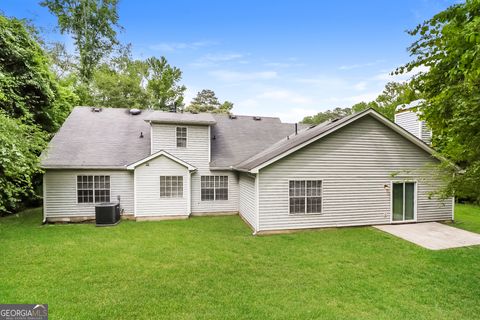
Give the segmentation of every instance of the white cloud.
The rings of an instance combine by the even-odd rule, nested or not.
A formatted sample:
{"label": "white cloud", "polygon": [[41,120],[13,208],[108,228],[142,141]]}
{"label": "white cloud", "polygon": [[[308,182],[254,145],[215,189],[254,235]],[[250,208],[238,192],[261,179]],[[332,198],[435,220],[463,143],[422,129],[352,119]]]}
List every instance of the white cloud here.
{"label": "white cloud", "polygon": [[368,92],[363,94],[350,96],[345,96],[340,98],[336,97],[332,97],[325,100],[327,101],[325,102],[338,104],[341,106],[345,107],[349,107],[353,104],[355,104],[361,102],[369,102],[375,100],[379,94],[378,90],[373,92]]}
{"label": "white cloud", "polygon": [[347,81],[341,78],[325,75],[317,75],[319,76],[304,78],[298,78],[292,79],[295,81],[299,83],[313,85],[313,86],[325,88],[326,87],[339,87],[347,85]]}
{"label": "white cloud", "polygon": [[359,82],[353,85],[354,90],[359,91],[364,91],[367,87],[368,83],[366,81],[362,81],[360,82]]}
{"label": "white cloud", "polygon": [[187,49],[197,49],[203,47],[211,46],[217,44],[216,42],[210,41],[195,41],[197,42],[192,42],[188,43],[184,42],[166,42],[155,44],[148,47],[152,50],[159,51],[161,51],[171,52],[175,51]]}
{"label": "white cloud", "polygon": [[292,103],[299,104],[305,104],[312,103],[311,99],[300,94],[298,94],[289,90],[271,90],[273,91],[268,91],[261,93],[258,97],[263,99],[276,100]]}
{"label": "white cloud", "polygon": [[374,61],[365,63],[359,64],[343,65],[339,67],[339,70],[351,70],[355,69],[368,67],[376,65],[385,61],[386,60],[378,60]]}
{"label": "white cloud", "polygon": [[248,63],[246,60],[240,60],[246,56],[240,53],[219,53],[215,54],[208,54],[201,57],[189,65],[196,67],[208,67],[217,66],[219,63],[235,61],[235,62],[243,64]]}
{"label": "white cloud", "polygon": [[219,80],[229,82],[245,81],[260,80],[267,80],[276,78],[278,76],[277,72],[273,71],[249,72],[242,72],[227,70],[216,70],[208,73]]}
{"label": "white cloud", "polygon": [[279,117],[283,122],[288,122],[290,123],[299,122],[304,119],[303,118],[307,116],[311,116],[316,114],[320,111],[319,110],[304,108],[292,108],[285,111],[276,113],[275,116]]}
{"label": "white cloud", "polygon": [[414,68],[409,72],[403,74],[395,75],[390,75],[391,71],[385,70],[381,71],[380,73],[373,77],[373,80],[376,80],[388,82],[392,81],[401,82],[409,80],[411,77],[419,73],[420,72],[426,72],[430,69],[426,66],[419,66],[421,67],[416,67]]}

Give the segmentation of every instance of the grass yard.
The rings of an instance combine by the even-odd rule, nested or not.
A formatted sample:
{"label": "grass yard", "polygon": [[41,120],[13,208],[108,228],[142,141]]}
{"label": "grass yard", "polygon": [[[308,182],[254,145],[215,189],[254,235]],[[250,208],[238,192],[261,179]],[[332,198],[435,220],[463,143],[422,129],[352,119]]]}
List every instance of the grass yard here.
{"label": "grass yard", "polygon": [[[34,209],[15,216],[0,219],[0,303],[49,303],[50,319],[228,319],[239,318],[262,319],[373,319],[478,319],[480,312],[480,246],[439,251],[430,251],[369,227],[333,229],[274,236],[254,237],[239,217],[205,217],[179,221],[147,222],[123,222],[116,227],[98,228],[91,224],[49,225],[41,226],[41,210]],[[457,225],[462,228],[480,232],[480,207],[460,205],[456,211]]]}

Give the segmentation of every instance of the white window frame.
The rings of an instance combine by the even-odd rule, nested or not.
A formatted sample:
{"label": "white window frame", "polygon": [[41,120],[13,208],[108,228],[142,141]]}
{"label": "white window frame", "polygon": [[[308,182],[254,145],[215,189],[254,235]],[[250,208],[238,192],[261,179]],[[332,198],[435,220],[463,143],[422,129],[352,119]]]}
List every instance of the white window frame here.
{"label": "white window frame", "polygon": [[[417,217],[418,195],[418,184],[417,180],[396,180],[390,182],[390,223],[392,224],[403,223],[412,223],[417,222]],[[414,219],[410,220],[406,220],[396,221],[393,220],[393,184],[401,184],[399,183],[403,184],[403,217],[405,217],[405,183],[413,183],[414,185]]]}
{"label": "white window frame", "polygon": [[[96,202],[95,191],[95,177],[101,177],[99,176],[108,177],[109,179],[109,188],[107,189],[100,189],[103,190],[108,190],[109,192],[109,201],[107,202],[111,202],[112,197],[111,186],[111,177],[110,175],[100,174],[78,174],[75,176],[75,180],[76,194],[75,192],[76,200],[76,204],[79,205],[94,205],[98,203],[103,203],[101,202]],[[86,177],[84,176],[89,177],[87,176],[92,176],[92,180],[93,188],[92,186],[93,198],[93,202],[78,202],[78,190],[79,192],[78,185],[78,177]],[[79,189],[82,190],[90,190],[88,189]]]}
{"label": "white window frame", "polygon": [[[187,148],[188,142],[188,127],[184,126],[177,126],[175,130],[176,142],[176,147],[179,148]],[[179,139],[178,141],[179,137],[181,139],[185,139],[185,146],[180,146],[178,145]],[[178,133],[179,129],[185,129],[185,136],[179,136]]]}
{"label": "white window frame", "polygon": [[[223,201],[228,201],[230,197],[229,193],[230,189],[229,176],[227,175],[203,175],[201,176],[200,177],[200,199],[202,202]],[[205,177],[209,177],[213,178],[213,184],[214,182],[213,189],[213,199],[202,199],[202,178]],[[217,186],[217,177],[225,177],[226,179],[227,199],[217,199],[217,196],[216,192]],[[224,189],[222,188],[218,188],[219,189]]]}
{"label": "white window frame", "polygon": [[[159,191],[160,199],[179,199],[184,198],[184,176],[180,175],[171,176],[169,175],[161,175],[163,176],[159,176]],[[165,178],[169,177],[170,179],[170,196],[162,196],[162,178]],[[172,189],[173,191],[173,181],[172,177],[177,179],[177,195],[173,197]],[[178,186],[179,178],[181,178],[181,189],[178,189]],[[181,195],[178,195],[179,191],[181,191]]]}
{"label": "white window frame", "polygon": [[[287,185],[288,208],[288,210],[289,215],[320,215],[324,214],[324,198],[323,194],[324,186],[324,180],[319,178],[299,178],[297,179],[289,179]],[[305,183],[305,196],[303,196],[305,203],[305,209],[303,213],[291,213],[290,210],[290,199],[293,198],[299,198],[301,197],[290,196],[290,182],[295,182],[298,181],[304,181]],[[307,198],[310,197],[314,197],[316,198],[320,196],[307,196],[307,181],[316,181],[321,183],[321,190],[320,192],[321,204],[320,208],[321,212],[316,212],[308,213],[307,210]]]}

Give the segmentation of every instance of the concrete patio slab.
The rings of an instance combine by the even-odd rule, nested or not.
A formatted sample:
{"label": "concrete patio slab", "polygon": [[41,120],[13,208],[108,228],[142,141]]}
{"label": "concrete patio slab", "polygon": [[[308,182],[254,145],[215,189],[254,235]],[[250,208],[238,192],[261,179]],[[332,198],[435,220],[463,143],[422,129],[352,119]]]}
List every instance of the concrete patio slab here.
{"label": "concrete patio slab", "polygon": [[374,227],[378,229],[431,250],[437,250],[461,247],[476,245],[480,245],[480,234],[467,231],[435,222],[431,222],[427,223],[400,224],[390,225],[379,225]]}

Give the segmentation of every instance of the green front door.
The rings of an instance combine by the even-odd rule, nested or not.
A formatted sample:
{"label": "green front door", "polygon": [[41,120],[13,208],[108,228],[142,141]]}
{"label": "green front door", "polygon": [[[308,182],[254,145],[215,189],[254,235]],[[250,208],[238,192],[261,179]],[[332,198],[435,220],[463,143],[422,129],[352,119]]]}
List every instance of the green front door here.
{"label": "green front door", "polygon": [[393,182],[392,199],[392,221],[411,221],[415,219],[415,182],[399,182],[401,183]]}

